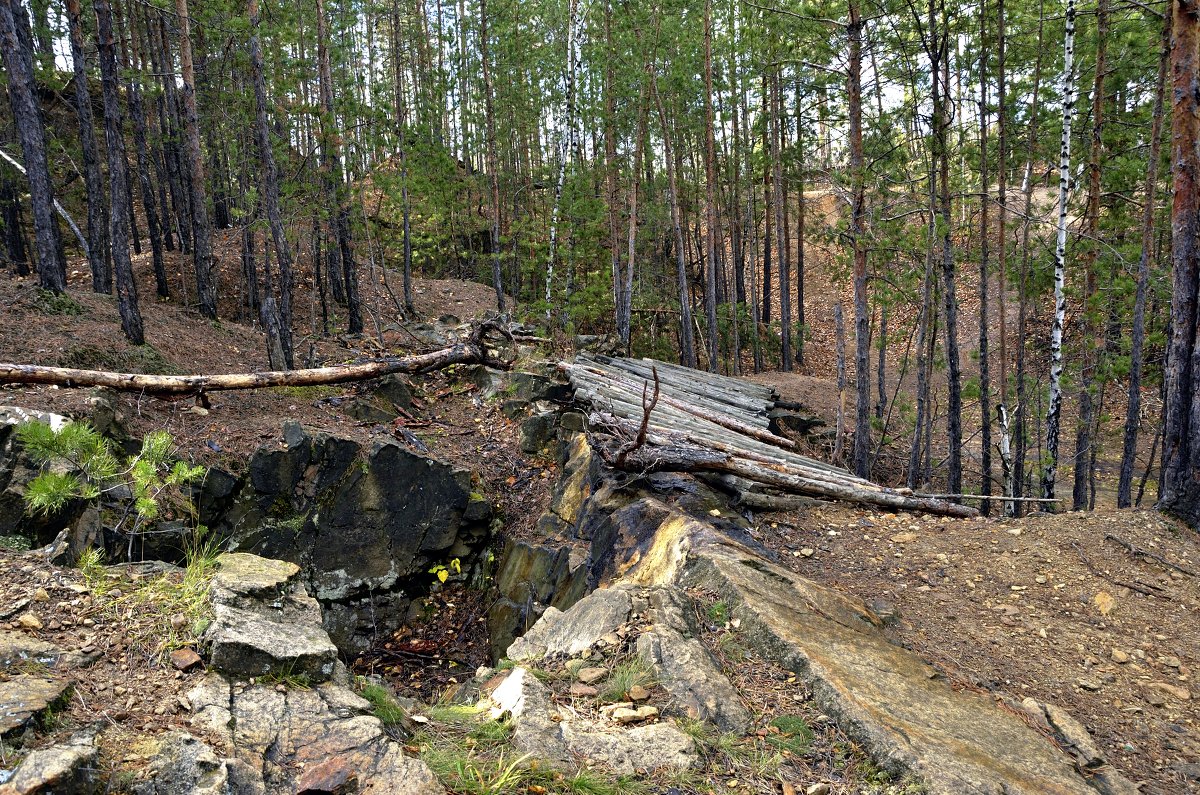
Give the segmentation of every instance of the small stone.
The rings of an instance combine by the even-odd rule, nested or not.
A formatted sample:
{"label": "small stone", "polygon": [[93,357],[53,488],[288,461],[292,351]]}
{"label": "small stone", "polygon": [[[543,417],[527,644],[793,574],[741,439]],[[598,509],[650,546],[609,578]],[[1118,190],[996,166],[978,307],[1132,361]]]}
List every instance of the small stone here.
{"label": "small stone", "polygon": [[1147,685],[1150,690],[1160,692],[1175,699],[1183,701],[1190,700],[1191,696],[1190,691],[1184,688],[1164,683],[1154,683]]}
{"label": "small stone", "polygon": [[192,705],[190,701],[185,697],[181,695],[177,697],[177,703],[184,711],[189,712],[192,710]]}
{"label": "small stone", "polygon": [[23,628],[27,629],[36,630],[41,629],[43,625],[40,619],[31,613],[23,613],[18,619],[18,625]]}
{"label": "small stone", "polygon": [[570,685],[568,692],[570,696],[583,697],[592,697],[598,694],[597,689],[588,685],[579,682],[575,682]]}
{"label": "small stone", "polygon": [[617,722],[623,724],[633,723],[652,718],[657,717],[659,713],[657,708],[650,706],[644,706],[635,708],[618,708],[612,712],[612,718]]}
{"label": "small stone", "polygon": [[644,687],[640,685],[635,685],[629,689],[627,694],[630,699],[635,702],[644,701],[650,697],[650,692]]}
{"label": "small stone", "polygon": [[812,557],[815,553],[815,549],[806,547],[800,550],[800,556],[807,558]]}
{"label": "small stone", "polygon": [[187,648],[182,648],[171,652],[170,657],[172,665],[179,671],[187,671],[202,663],[202,659],[193,649]]}
{"label": "small stone", "polygon": [[1101,689],[1102,685],[1100,682],[1094,679],[1086,678],[1080,678],[1076,680],[1077,686],[1084,690],[1095,692]]}
{"label": "small stone", "polygon": [[49,592],[43,587],[38,587],[34,593],[33,597],[34,601],[42,602],[46,602],[50,600]]}
{"label": "small stone", "polygon": [[578,670],[577,679],[585,685],[591,685],[603,679],[608,673],[607,669],[600,667],[585,667]]}
{"label": "small stone", "polygon": [[1047,581],[1047,577],[1040,575],[1034,578],[1037,584],[1045,584]]}
{"label": "small stone", "polygon": [[915,532],[903,532],[892,536],[890,540],[895,543],[909,543],[917,540],[918,536]]}
{"label": "small stone", "polygon": [[1129,662],[1130,658],[1129,654],[1122,650],[1114,647],[1109,658],[1114,662],[1120,664],[1125,664]]}
{"label": "small stone", "polygon": [[1158,659],[1158,663],[1166,667],[1173,668],[1181,668],[1181,662],[1178,657],[1172,656],[1160,656]]}
{"label": "small stone", "polygon": [[278,693],[287,694],[287,689],[286,685],[282,684],[277,684],[274,690]]}
{"label": "small stone", "polygon": [[178,630],[183,629],[188,623],[188,619],[182,614],[173,614],[170,620],[170,623],[173,629]]}
{"label": "small stone", "polygon": [[90,618],[84,618],[82,624],[86,627],[95,627],[95,621]]}
{"label": "small stone", "polygon": [[806,795],[829,795],[831,788],[829,784],[825,783],[819,783],[808,786],[805,791]]}

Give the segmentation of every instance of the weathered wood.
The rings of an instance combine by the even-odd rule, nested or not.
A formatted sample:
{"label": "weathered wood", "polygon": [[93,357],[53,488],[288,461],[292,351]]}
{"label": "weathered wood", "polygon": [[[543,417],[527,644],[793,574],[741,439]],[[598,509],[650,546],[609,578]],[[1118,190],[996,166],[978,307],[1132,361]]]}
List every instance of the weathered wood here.
{"label": "weathered wood", "polygon": [[[767,418],[768,402],[761,399],[732,392],[723,393],[701,389],[677,381],[678,376],[665,378],[660,375],[660,382],[675,396],[714,410],[734,414],[748,423],[766,428],[770,425]],[[650,380],[650,373],[619,368],[612,368],[596,363],[588,362],[564,365],[562,369],[573,379],[598,380],[605,382],[614,379],[637,382]]]}
{"label": "weathered wood", "polygon": [[497,328],[489,323],[474,330],[469,340],[437,351],[396,358],[385,358],[357,364],[298,370],[210,375],[187,375],[177,376],[151,375],[15,364],[0,363],[0,384],[51,384],[69,388],[106,387],[120,391],[143,392],[151,394],[187,394],[284,386],[331,385],[365,380],[395,373],[412,374],[429,372],[455,364],[485,363],[494,366],[502,365],[488,357],[483,338],[485,330]]}
{"label": "weathered wood", "polygon": [[[723,415],[712,410],[661,393],[659,400],[664,404],[698,417],[714,424],[781,447],[793,449],[797,446],[792,440],[777,436],[768,430],[754,426],[730,415]],[[640,385],[612,376],[609,383],[616,388],[635,395]]]}

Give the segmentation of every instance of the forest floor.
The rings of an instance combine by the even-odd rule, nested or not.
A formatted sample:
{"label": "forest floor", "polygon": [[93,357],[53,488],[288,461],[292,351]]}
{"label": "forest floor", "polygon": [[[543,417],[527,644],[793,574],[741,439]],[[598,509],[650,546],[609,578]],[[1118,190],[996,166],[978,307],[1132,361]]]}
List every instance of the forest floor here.
{"label": "forest floor", "polygon": [[[1200,692],[1193,692],[1192,679],[1200,663],[1200,545],[1195,534],[1152,512],[1105,511],[1089,514],[1037,514],[1021,520],[949,520],[828,505],[793,513],[755,517],[760,540],[796,571],[854,593],[884,613],[895,613],[892,636],[933,663],[958,685],[1021,698],[1030,695],[1062,706],[1088,727],[1108,758],[1147,793],[1200,792]],[[47,306],[29,281],[0,280],[0,361],[165,372],[232,372],[266,368],[261,333],[234,316],[213,323],[173,303],[142,299],[149,347],[136,350],[122,341],[113,299],[91,294],[77,273],[68,308]],[[391,428],[355,422],[341,408],[357,389],[249,390],[215,395],[206,410],[189,400],[165,401],[133,395],[120,398],[131,433],[165,427],[183,450],[203,463],[239,469],[253,449],[279,439],[281,418],[366,441],[391,435]],[[438,456],[478,471],[488,494],[496,497],[515,534],[527,531],[557,474],[554,462],[528,459],[516,450],[517,427],[489,403],[479,401],[471,384],[449,372],[423,378],[417,432]],[[64,597],[44,631],[48,639],[98,647],[107,663],[88,670],[88,686],[67,708],[71,719],[115,718],[156,729],[184,721],[173,701],[188,681],[129,643],[122,621],[102,621],[84,629],[77,607]],[[809,365],[799,373],[754,376],[814,408],[832,427],[837,400],[826,311],[836,290],[814,282],[810,320],[815,329]],[[429,318],[449,313],[468,319],[492,306],[492,291],[472,282],[416,280],[418,310]],[[379,353],[377,339],[308,336],[297,339],[297,358],[330,364]],[[62,413],[86,413],[86,393],[45,387],[0,387],[0,402]],[[3,596],[27,594],[48,580],[19,559],[5,555]],[[382,320],[383,350],[407,353],[413,341]],[[454,625],[426,628],[431,640],[456,633]],[[458,614],[467,623],[478,618],[465,602]],[[889,385],[895,389],[898,375],[889,369]]]}

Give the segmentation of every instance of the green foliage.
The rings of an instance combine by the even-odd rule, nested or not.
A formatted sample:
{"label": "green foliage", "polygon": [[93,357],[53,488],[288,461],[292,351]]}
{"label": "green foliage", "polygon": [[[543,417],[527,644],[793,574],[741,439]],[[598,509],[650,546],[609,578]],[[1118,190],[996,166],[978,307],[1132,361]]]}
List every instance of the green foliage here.
{"label": "green foliage", "polygon": [[400,725],[408,718],[407,713],[395,700],[387,689],[380,685],[369,683],[363,685],[359,694],[371,704],[373,714],[386,726]]}
{"label": "green foliage", "polygon": [[84,369],[108,370],[148,374],[166,375],[179,374],[179,369],[165,359],[157,349],[150,345],[130,346],[121,350],[83,344],[69,348],[58,357],[57,364],[62,367]]}
{"label": "green foliage", "polygon": [[185,487],[202,479],[206,471],[204,467],[171,460],[174,453],[173,439],[166,431],[151,432],[144,437],[141,449],[136,455],[122,459],[107,440],[86,423],[66,423],[56,430],[45,422],[25,422],[17,428],[17,436],[30,458],[43,467],[43,471],[26,486],[25,503],[30,510],[43,515],[55,514],[73,500],[89,500],[127,488],[132,498],[132,508],[116,518],[115,529],[132,537],[160,515],[164,507],[172,512],[192,517],[195,509],[183,492]]}
{"label": "green foliage", "polygon": [[635,656],[613,668],[605,680],[599,692],[599,699],[611,703],[625,700],[629,691],[636,686],[647,688],[653,687],[657,682],[653,666],[640,656]]}
{"label": "green foliage", "polygon": [[779,730],[778,734],[768,735],[766,739],[768,743],[797,756],[801,756],[808,752],[814,735],[807,722],[799,716],[781,715],[773,719],[769,725]]}
{"label": "green foliage", "polygon": [[39,288],[32,302],[34,307],[46,315],[61,316],[81,316],[85,314],[86,308],[67,293],[57,293]]}

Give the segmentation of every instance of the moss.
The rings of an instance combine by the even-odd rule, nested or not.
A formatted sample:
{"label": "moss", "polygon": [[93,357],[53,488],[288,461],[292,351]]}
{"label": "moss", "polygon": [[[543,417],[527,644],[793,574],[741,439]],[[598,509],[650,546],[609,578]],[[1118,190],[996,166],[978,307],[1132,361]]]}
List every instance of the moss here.
{"label": "moss", "polygon": [[159,375],[168,375],[179,374],[180,370],[151,345],[131,346],[124,350],[117,351],[85,344],[69,348],[58,357],[58,366],[79,369],[93,369]]}

